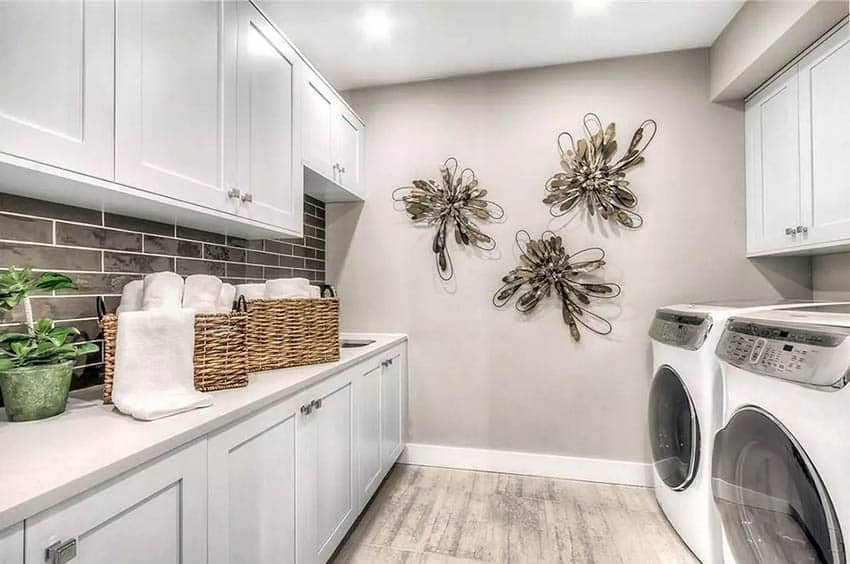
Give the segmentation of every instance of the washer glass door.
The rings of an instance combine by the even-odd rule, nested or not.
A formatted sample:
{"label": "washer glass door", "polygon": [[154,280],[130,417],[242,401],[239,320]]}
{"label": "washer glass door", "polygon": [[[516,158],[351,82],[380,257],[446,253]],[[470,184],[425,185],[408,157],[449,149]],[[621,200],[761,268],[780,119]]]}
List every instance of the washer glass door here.
{"label": "washer glass door", "polygon": [[650,393],[649,418],[650,437],[654,464],[657,473],[667,486],[675,490],[685,490],[694,479],[699,462],[700,448],[700,439],[699,424],[693,402],[687,389],[678,374],[669,366],[663,365],[658,370],[652,382]]}
{"label": "washer glass door", "polygon": [[712,485],[715,502],[719,511],[727,542],[738,564],[776,562],[844,564],[845,560],[843,539],[834,509],[824,484],[804,451],[791,434],[770,414],[758,407],[745,407],[736,412],[726,427],[716,435],[714,445]]}

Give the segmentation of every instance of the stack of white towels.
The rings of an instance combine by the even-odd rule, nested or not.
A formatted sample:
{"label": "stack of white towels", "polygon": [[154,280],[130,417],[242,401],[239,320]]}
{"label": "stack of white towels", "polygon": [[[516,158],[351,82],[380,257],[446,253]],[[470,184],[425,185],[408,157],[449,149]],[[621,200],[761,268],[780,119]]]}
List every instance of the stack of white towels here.
{"label": "stack of white towels", "polygon": [[212,405],[212,397],[194,390],[194,319],[196,313],[221,313],[231,311],[236,292],[235,287],[213,276],[193,275],[185,279],[173,272],[159,272],[147,276],[142,280],[131,282],[124,287],[119,307],[112,400],[118,410],[140,420],[152,420],[194,409]]}
{"label": "stack of white towels", "polygon": [[304,278],[270,280],[263,284],[247,284],[234,286],[210,275],[192,275],[184,279],[173,271],[148,274],[144,279],[131,282],[124,287],[119,307],[112,400],[118,410],[141,420],[152,420],[194,409],[212,405],[212,397],[194,390],[194,318],[197,313],[230,313],[237,296],[245,296],[246,300],[257,299],[319,298],[321,290]]}
{"label": "stack of white towels", "polygon": [[309,281],[305,278],[289,278],[287,279],[276,279],[267,281],[263,283],[236,285],[236,296],[244,296],[246,300],[259,299],[279,299],[302,298],[321,298],[321,291],[318,286],[310,285]]}

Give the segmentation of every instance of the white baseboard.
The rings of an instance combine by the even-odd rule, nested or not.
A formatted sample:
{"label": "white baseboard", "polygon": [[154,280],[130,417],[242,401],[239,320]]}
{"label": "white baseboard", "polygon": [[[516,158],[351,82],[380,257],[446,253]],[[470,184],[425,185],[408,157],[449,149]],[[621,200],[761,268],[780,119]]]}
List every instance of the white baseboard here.
{"label": "white baseboard", "polygon": [[412,443],[408,443],[399,460],[403,464],[429,466],[497,472],[637,486],[651,486],[653,482],[652,466],[646,463],[519,452]]}

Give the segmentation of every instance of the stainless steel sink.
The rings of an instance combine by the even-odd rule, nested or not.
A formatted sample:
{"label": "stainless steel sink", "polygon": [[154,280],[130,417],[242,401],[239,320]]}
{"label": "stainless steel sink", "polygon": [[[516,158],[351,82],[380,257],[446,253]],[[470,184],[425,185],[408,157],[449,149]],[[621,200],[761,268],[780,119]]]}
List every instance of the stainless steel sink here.
{"label": "stainless steel sink", "polygon": [[375,340],[367,339],[343,339],[340,344],[341,348],[357,348],[370,345],[376,342]]}

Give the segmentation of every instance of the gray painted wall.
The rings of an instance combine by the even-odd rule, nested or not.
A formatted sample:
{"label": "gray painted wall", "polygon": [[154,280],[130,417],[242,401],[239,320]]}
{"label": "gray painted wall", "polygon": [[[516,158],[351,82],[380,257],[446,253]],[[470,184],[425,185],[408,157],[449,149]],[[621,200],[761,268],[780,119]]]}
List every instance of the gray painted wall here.
{"label": "gray painted wall", "polygon": [[812,258],[813,291],[815,299],[824,300],[850,300],[850,253],[816,256]]}
{"label": "gray painted wall", "polygon": [[[688,51],[349,92],[349,99],[368,124],[366,167],[369,195],[365,205],[328,205],[328,278],[339,285],[344,330],[406,331],[410,336],[410,441],[638,461],[649,460],[645,428],[647,390],[650,379],[650,347],[646,332],[656,306],[684,301],[758,297],[811,297],[810,260],[804,257],[750,261],[745,258],[745,223],[743,115],[740,107],[710,104],[708,50]],[[631,175],[647,225],[638,232],[621,232],[582,218],[550,221],[542,201],[544,180],[559,169],[554,137],[563,127],[578,133],[582,115],[589,110],[618,125],[621,147],[645,118],[654,117],[661,127],[646,155],[648,161]],[[503,275],[515,265],[514,233],[518,228],[559,230],[571,250],[601,244],[609,253],[605,278],[622,284],[625,292],[617,305],[601,309],[614,319],[614,334],[605,338],[586,333],[580,344],[571,342],[555,303],[545,303],[527,318],[512,309],[496,310],[490,300]],[[394,209],[389,192],[417,177],[437,178],[437,165],[450,154],[475,170],[484,188],[507,209],[508,222],[486,228],[499,241],[498,251],[489,255],[461,250],[451,243],[457,273],[453,283],[443,284],[437,278],[430,249],[432,230],[412,227],[404,213]]]}

